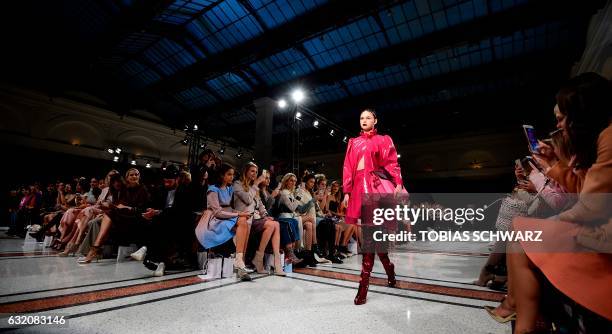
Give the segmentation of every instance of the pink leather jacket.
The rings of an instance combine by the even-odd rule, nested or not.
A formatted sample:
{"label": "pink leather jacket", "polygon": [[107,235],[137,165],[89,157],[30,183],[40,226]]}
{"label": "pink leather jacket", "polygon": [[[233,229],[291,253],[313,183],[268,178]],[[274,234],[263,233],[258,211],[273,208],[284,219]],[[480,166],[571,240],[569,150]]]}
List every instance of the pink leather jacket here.
{"label": "pink leather jacket", "polygon": [[[352,193],[356,191],[360,193],[374,193],[376,188],[373,182],[377,178],[372,172],[383,170],[391,177],[391,181],[395,184],[402,184],[401,170],[397,160],[397,153],[392,140],[388,135],[378,135],[375,129],[370,133],[361,132],[360,136],[349,140],[343,167],[343,189],[344,193]],[[357,165],[362,157],[364,158],[363,180],[356,180]],[[354,189],[354,185],[361,187],[362,184],[364,189]]]}

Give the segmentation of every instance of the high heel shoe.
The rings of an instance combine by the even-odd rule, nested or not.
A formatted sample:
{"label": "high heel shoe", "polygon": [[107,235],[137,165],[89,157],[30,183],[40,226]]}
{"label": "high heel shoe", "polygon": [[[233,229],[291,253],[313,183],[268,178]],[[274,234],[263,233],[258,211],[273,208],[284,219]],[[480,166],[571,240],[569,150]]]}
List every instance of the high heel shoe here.
{"label": "high heel shoe", "polygon": [[255,255],[252,261],[252,262],[255,267],[258,274],[267,274],[269,273],[265,270],[263,262],[264,258],[264,252],[256,251]]}
{"label": "high heel shoe", "polygon": [[95,258],[97,263],[99,261],[98,260],[102,258],[102,248],[99,246],[91,246],[87,256],[76,261],[80,264],[86,264],[91,263],[94,258]]}
{"label": "high heel shoe", "polygon": [[286,274],[283,270],[283,268],[281,264],[280,255],[281,254],[275,254],[274,257],[274,275],[279,276],[286,276]]}
{"label": "high heel shoe", "polygon": [[70,256],[71,253],[73,257],[74,256],[78,249],[80,245],[78,244],[69,242],[66,246],[65,250],[63,252],[56,254],[61,257],[65,257]]}
{"label": "high heel shoe", "polygon": [[299,264],[304,261],[302,260],[304,259],[300,259],[295,256],[295,254],[292,249],[288,249],[285,253],[285,263],[294,265]]}
{"label": "high heel shoe", "polygon": [[[497,307],[489,306],[484,306],[484,308],[491,317],[496,321],[500,323],[506,323],[510,321],[516,320],[516,312],[511,310],[507,307],[504,305],[506,301],[506,297],[505,296]],[[510,311],[511,313],[506,316],[502,316],[495,312],[498,308],[500,309],[504,309]]]}
{"label": "high heel shoe", "polygon": [[252,279],[245,267],[234,267],[235,270],[238,278],[242,281],[252,281]]}

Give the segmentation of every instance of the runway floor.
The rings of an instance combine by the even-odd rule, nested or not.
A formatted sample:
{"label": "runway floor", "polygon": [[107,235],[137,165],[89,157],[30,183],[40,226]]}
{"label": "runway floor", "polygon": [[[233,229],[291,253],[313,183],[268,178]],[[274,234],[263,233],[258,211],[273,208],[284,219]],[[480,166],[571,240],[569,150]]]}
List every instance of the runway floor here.
{"label": "runway floor", "polygon": [[63,315],[68,322],[62,327],[42,325],[10,330],[19,333],[276,333],[291,331],[301,333],[510,333],[510,325],[499,325],[487,315],[482,306],[496,304],[503,297],[501,293],[469,284],[486,260],[487,244],[477,243],[411,244],[407,247],[398,247],[391,257],[395,264],[399,281],[398,288],[386,288],[384,270],[377,259],[366,305],[359,306],[352,305],[359,279],[360,256],[354,256],[337,265],[320,265],[315,269],[299,269],[285,277],[255,275],[253,282],[238,282],[234,277],[207,282],[199,278],[201,271],[169,272],[158,279],[140,263],[132,261],[118,263],[113,258],[86,265],[78,265],[74,257],[62,258],[37,243],[27,243],[18,239],[0,239],[0,314]]}

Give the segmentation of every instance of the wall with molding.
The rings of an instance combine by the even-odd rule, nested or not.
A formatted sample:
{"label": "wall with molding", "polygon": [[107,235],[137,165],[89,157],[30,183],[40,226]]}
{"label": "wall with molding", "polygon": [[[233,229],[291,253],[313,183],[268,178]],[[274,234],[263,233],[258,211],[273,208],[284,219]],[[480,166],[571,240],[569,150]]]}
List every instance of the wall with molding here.
{"label": "wall with molding", "polygon": [[[154,167],[159,166],[161,161],[169,161],[187,164],[187,146],[180,142],[186,136],[182,130],[174,130],[161,124],[127,116],[120,116],[114,112],[68,99],[53,97],[40,93],[8,86],[0,86],[0,136],[2,144],[19,146],[92,158],[112,160],[113,155],[107,152],[108,148],[120,147],[124,151],[122,158],[135,159],[138,165],[143,166],[149,159]],[[235,150],[227,147],[223,160],[236,164]],[[216,151],[221,148],[221,144],[208,143],[208,147]]]}

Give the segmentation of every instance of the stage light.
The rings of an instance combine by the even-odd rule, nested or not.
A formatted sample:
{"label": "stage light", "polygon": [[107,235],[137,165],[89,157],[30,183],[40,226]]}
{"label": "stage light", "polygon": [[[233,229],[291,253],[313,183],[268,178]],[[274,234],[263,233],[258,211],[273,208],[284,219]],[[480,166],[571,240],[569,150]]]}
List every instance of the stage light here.
{"label": "stage light", "polygon": [[398,159],[401,158],[401,154],[397,154],[397,157]]}
{"label": "stage light", "polygon": [[110,147],[107,151],[108,153],[113,154],[114,152],[115,151],[111,148]]}
{"label": "stage light", "polygon": [[149,162],[147,162],[145,166],[147,168],[151,168],[151,163]]}
{"label": "stage light", "polygon": [[206,143],[201,143],[200,146],[201,149],[205,149],[206,147]]}
{"label": "stage light", "polygon": [[316,120],[313,122],[313,126],[316,128],[318,128],[319,124],[319,122],[320,121]]}
{"label": "stage light", "polygon": [[131,165],[136,165],[136,161],[134,160],[132,160],[131,163]]}
{"label": "stage light", "polygon": [[330,130],[329,134],[330,136],[334,136],[335,132],[333,129],[331,130]]}
{"label": "stage light", "polygon": [[243,158],[242,157],[242,152],[238,151],[240,152],[236,153],[236,157],[239,159]]}
{"label": "stage light", "polygon": [[122,148],[116,148],[115,151],[117,154],[120,154],[122,150],[120,149]]}
{"label": "stage light", "polygon": [[183,145],[187,145],[188,143],[188,139],[186,138],[181,141]]}
{"label": "stage light", "polygon": [[194,124],[193,129],[195,131],[199,130],[198,129],[198,125],[196,124]]}
{"label": "stage light", "polygon": [[301,112],[296,112],[295,117],[295,119],[300,120],[301,120],[301,116],[302,116]]}
{"label": "stage light", "polygon": [[255,162],[255,157],[251,157],[251,162]]}
{"label": "stage light", "polygon": [[291,93],[291,96],[294,102],[299,103],[305,98],[305,94],[304,93],[300,88],[296,89]]}
{"label": "stage light", "polygon": [[223,147],[221,147],[218,151],[219,154],[223,155],[225,151],[225,148]]}
{"label": "stage light", "polygon": [[114,162],[118,162],[119,160],[119,156],[114,156],[113,160]]}
{"label": "stage light", "polygon": [[284,109],[287,105],[287,103],[285,99],[282,99],[278,101],[278,107],[282,109]]}
{"label": "stage light", "polygon": [[343,141],[345,143],[347,143],[348,139],[347,136],[344,136]]}

